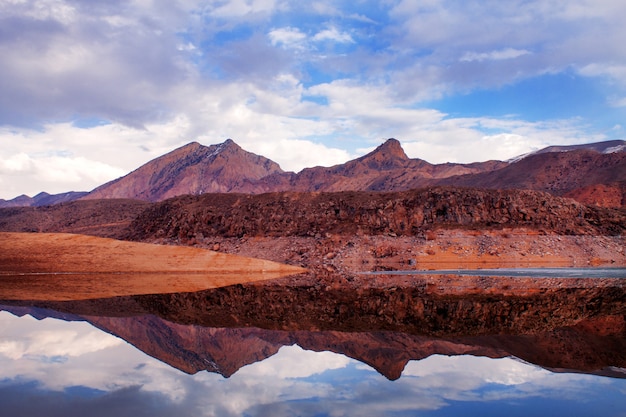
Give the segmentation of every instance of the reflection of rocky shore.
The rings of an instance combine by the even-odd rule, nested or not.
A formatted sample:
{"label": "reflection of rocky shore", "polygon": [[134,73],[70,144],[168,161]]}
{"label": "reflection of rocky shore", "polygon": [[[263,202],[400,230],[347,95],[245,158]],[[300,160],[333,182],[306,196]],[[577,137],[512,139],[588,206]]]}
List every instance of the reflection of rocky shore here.
{"label": "reflection of rocky shore", "polygon": [[281,346],[297,344],[304,349],[342,353],[370,365],[390,379],[398,379],[408,360],[421,359],[436,353],[448,355],[469,354],[499,357],[512,355],[545,368],[597,372],[608,367],[626,368],[625,285],[618,280],[503,279],[474,277],[402,277],[379,276],[367,279],[367,284],[357,276],[339,285],[330,276],[316,280],[291,278],[290,285],[281,282],[239,285],[193,293],[164,294],[69,302],[36,302],[37,306],[50,308],[63,313],[32,309],[33,302],[12,302],[8,310],[19,314],[50,315],[67,319],[83,319],[108,332],[119,336],[150,355],[188,373],[206,370],[230,376],[242,366],[274,355]]}
{"label": "reflection of rocky shore", "polygon": [[600,317],[626,314],[626,281],[622,279],[518,278],[443,276],[359,275],[345,277],[331,274],[324,276],[302,275],[262,282],[235,285],[189,293],[153,294],[78,301],[11,302],[12,305],[33,305],[81,315],[120,316],[153,314],[172,322],[210,327],[254,327],[277,330],[331,330],[352,332],[359,331],[399,331],[413,334],[446,337],[463,335],[518,334],[536,333],[574,325],[581,321]]}

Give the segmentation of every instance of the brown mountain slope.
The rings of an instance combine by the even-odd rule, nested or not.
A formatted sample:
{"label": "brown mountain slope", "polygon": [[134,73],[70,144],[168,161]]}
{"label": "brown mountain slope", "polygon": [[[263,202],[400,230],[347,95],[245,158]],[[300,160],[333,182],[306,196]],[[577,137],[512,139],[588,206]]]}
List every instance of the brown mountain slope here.
{"label": "brown mountain slope", "polygon": [[283,172],[277,164],[266,158],[245,151],[229,138],[224,143],[207,147],[195,142],[189,144],[151,161],[125,176],[96,188],[84,199],[127,198],[151,201],[158,201],[179,195],[224,192],[229,192],[251,180],[257,180],[270,174]]}
{"label": "brown mountain slope", "polygon": [[[256,328],[212,328],[172,323],[154,316],[124,317],[87,317],[87,320],[98,328],[122,338],[148,354],[192,375],[201,371],[216,372],[228,378],[245,365],[261,361],[277,353],[281,347],[295,344],[306,350],[321,352],[330,351],[350,357],[371,366],[390,380],[398,380],[409,360],[421,360],[435,354],[452,356],[466,354],[496,358],[514,355],[525,360],[530,357],[538,366],[572,369],[580,371],[596,371],[609,366],[626,363],[625,340],[619,337],[624,331],[623,319],[609,335],[600,335],[595,332],[583,332],[575,327],[558,329],[553,333],[545,333],[537,335],[501,335],[477,337],[461,337],[454,340],[441,339],[395,332],[358,332],[320,331],[316,332],[268,330]],[[562,354],[575,349],[576,354]]]}
{"label": "brown mountain slope", "polygon": [[543,191],[556,195],[577,198],[585,203],[609,207],[623,207],[626,203],[626,152],[623,148],[623,140],[568,147],[550,147],[512,162],[492,161],[469,164],[432,164],[420,159],[411,159],[405,153],[398,140],[391,138],[367,155],[335,166],[307,168],[298,173],[284,172],[271,160],[246,152],[230,140],[218,145],[207,147],[194,143],[178,149],[143,166],[127,176],[94,190],[87,198],[129,197],[152,201],[160,201],[177,195],[234,192],[252,194],[282,191],[316,192],[353,191],[399,191],[441,185],[496,189],[527,189]]}
{"label": "brown mountain slope", "polygon": [[[438,184],[495,189],[530,189],[548,192],[560,196],[567,195],[580,198],[584,203],[619,207],[625,205],[624,196],[626,192],[626,152],[601,153],[588,149],[582,149],[566,152],[549,152],[533,154],[516,162],[495,171],[447,178],[437,181]],[[591,190],[601,188],[607,189],[612,198],[594,195]]]}

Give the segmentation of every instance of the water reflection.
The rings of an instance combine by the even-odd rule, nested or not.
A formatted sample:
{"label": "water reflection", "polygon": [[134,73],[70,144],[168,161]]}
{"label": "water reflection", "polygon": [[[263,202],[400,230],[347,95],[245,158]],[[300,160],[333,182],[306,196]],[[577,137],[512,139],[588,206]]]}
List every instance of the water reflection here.
{"label": "water reflection", "polygon": [[[242,416],[301,416],[460,415],[495,415],[505,412],[511,415],[595,415],[618,416],[626,407],[626,380],[576,373],[556,373],[509,356],[503,346],[520,344],[519,338],[505,343],[503,337],[440,339],[389,332],[364,333],[284,331],[273,331],[251,328],[210,328],[172,323],[154,316],[120,317],[81,316],[41,309],[6,306],[0,315],[0,415],[127,416]],[[135,348],[121,338],[99,330],[95,326],[119,335],[140,349]],[[464,352],[482,356],[459,355]],[[614,369],[618,376],[624,370]]]}

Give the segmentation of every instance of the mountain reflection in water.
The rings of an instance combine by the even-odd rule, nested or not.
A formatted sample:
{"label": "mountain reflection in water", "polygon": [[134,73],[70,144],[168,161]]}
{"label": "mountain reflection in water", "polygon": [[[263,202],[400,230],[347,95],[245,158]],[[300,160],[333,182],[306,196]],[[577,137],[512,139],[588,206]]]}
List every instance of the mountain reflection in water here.
{"label": "mountain reflection in water", "polygon": [[[127,415],[234,416],[243,415],[304,416],[335,415],[488,415],[513,410],[520,415],[619,415],[626,407],[626,348],[624,316],[615,313],[570,326],[517,334],[479,334],[438,337],[377,329],[371,332],[338,330],[266,329],[255,327],[207,327],[205,323],[176,323],[154,314],[129,315],[119,312],[119,299],[111,300],[110,314],[98,316],[83,313],[87,311],[105,311],[107,300],[57,304],[64,312],[27,304],[0,306],[0,356],[0,415]],[[151,308],[154,312],[166,309],[150,297]]]}

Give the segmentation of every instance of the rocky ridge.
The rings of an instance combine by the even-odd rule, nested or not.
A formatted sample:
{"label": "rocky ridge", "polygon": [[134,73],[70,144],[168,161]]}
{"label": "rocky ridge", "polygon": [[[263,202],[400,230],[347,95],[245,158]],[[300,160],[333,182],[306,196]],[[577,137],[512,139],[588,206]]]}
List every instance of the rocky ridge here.
{"label": "rocky ridge", "polygon": [[222,195],[183,196],[155,204],[144,211],[129,226],[129,238],[137,240],[166,237],[187,240],[195,237],[212,236],[230,237],[279,236],[311,236],[327,234],[356,235],[373,235],[390,234],[398,236],[423,234],[425,230],[437,228],[459,228],[481,230],[506,227],[540,229],[559,234],[619,235],[626,230],[626,212],[587,206],[570,199],[558,198],[546,193],[514,190],[484,190],[440,187],[428,189],[391,193],[355,192],[320,193],[271,193],[259,195],[228,194]]}
{"label": "rocky ridge", "polygon": [[22,207],[0,208],[0,231],[7,232],[52,232],[75,233],[116,238],[120,237],[135,218],[150,205],[150,203],[138,200],[118,199],[102,199],[100,200],[82,200],[47,206],[35,207]]}
{"label": "rocky ridge", "polygon": [[147,242],[197,246],[213,250],[276,261],[323,271],[346,272],[413,268],[426,269],[451,267],[552,266],[626,266],[625,238],[626,214],[623,210],[586,206],[571,199],[555,197],[547,193],[515,190],[483,190],[460,188],[436,187],[427,189],[400,192],[272,193],[256,195],[227,193],[176,197],[156,204],[134,200],[86,200],[45,207],[0,209],[0,232],[54,232],[77,233]]}
{"label": "rocky ridge", "polygon": [[297,173],[282,171],[278,165],[268,159],[245,151],[230,139],[221,144],[206,147],[197,143],[192,143],[154,160],[126,176],[97,188],[84,198],[128,198],[152,201],[161,201],[171,197],[188,194],[218,193],[234,193],[257,194],[271,192],[400,191],[442,185],[494,189],[529,189],[548,192],[554,195],[578,198],[584,203],[610,207],[623,207],[626,203],[626,149],[622,140],[567,147],[550,147],[514,161],[490,161],[467,164],[432,164],[420,159],[412,159],[407,156],[398,140],[391,138],[366,155],[336,166],[307,168]]}

